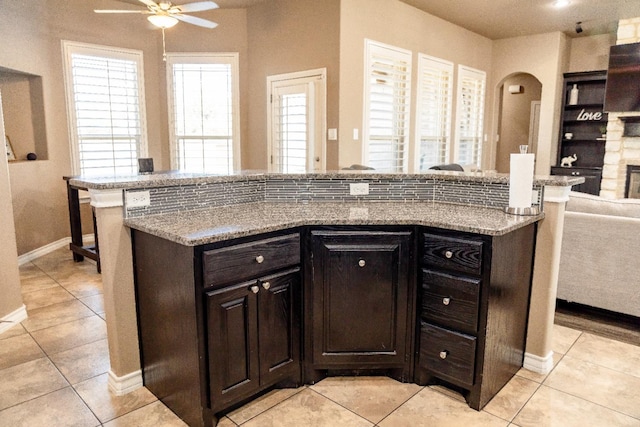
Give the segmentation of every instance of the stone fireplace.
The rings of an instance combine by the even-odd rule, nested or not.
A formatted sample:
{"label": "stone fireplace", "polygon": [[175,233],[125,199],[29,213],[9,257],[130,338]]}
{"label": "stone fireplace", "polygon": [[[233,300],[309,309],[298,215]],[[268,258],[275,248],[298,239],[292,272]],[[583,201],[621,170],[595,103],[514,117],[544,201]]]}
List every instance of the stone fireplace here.
{"label": "stone fireplace", "polygon": [[[613,199],[626,197],[626,190],[629,179],[635,169],[627,166],[637,166],[640,170],[640,112],[610,112],[608,116],[607,135],[602,179],[601,184],[600,196]],[[622,44],[640,42],[640,17],[618,21],[617,44]]]}

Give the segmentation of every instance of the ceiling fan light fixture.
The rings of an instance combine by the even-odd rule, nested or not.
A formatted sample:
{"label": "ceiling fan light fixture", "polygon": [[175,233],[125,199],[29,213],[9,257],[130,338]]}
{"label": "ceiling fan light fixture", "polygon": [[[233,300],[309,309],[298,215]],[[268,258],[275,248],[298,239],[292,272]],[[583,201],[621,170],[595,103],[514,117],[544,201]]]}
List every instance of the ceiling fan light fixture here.
{"label": "ceiling fan light fixture", "polygon": [[571,4],[571,1],[569,0],[556,0],[551,4],[556,8],[563,8]]}
{"label": "ceiling fan light fixture", "polygon": [[148,21],[152,23],[155,26],[164,29],[170,28],[174,26],[179,22],[177,18],[167,15],[155,14],[157,15],[151,15],[147,17]]}

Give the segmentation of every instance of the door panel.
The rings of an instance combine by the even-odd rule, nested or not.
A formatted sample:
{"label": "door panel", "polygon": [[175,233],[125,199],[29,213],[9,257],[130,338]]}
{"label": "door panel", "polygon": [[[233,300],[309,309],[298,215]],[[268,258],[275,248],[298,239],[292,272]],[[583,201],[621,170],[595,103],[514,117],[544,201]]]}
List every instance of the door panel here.
{"label": "door panel", "polygon": [[221,291],[207,292],[207,305],[209,340],[209,369],[211,377],[210,392],[213,411],[223,408],[236,399],[258,387],[259,374],[258,355],[257,298],[250,288],[256,284],[256,281],[244,283]]}
{"label": "door panel", "polygon": [[298,268],[275,275],[259,279],[260,287],[259,298],[259,311],[260,363],[260,379],[261,385],[274,383],[278,380],[299,371],[300,353],[300,313],[296,310],[300,285],[300,272]]}

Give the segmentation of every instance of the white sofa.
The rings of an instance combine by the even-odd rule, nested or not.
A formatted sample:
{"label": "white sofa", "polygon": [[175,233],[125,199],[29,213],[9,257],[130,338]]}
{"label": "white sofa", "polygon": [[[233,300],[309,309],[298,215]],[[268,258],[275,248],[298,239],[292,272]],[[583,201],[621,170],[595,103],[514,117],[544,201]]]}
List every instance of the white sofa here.
{"label": "white sofa", "polygon": [[557,294],[557,298],[611,311],[640,317],[640,199],[626,199],[610,200],[584,193],[571,192],[565,215]]}

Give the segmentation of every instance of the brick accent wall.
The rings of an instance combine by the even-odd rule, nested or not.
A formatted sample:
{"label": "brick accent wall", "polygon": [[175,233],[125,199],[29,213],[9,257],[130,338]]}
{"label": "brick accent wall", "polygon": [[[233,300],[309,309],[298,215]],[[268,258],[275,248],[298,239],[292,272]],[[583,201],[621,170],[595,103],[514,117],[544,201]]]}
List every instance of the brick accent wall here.
{"label": "brick accent wall", "polygon": [[[607,137],[604,160],[603,175],[601,185],[600,196],[611,199],[624,198],[625,192],[627,165],[640,165],[640,137],[623,137],[624,123],[619,116],[640,116],[639,112],[624,112],[620,113],[608,113]],[[617,44],[623,44],[640,42],[640,17],[618,21]]]}

